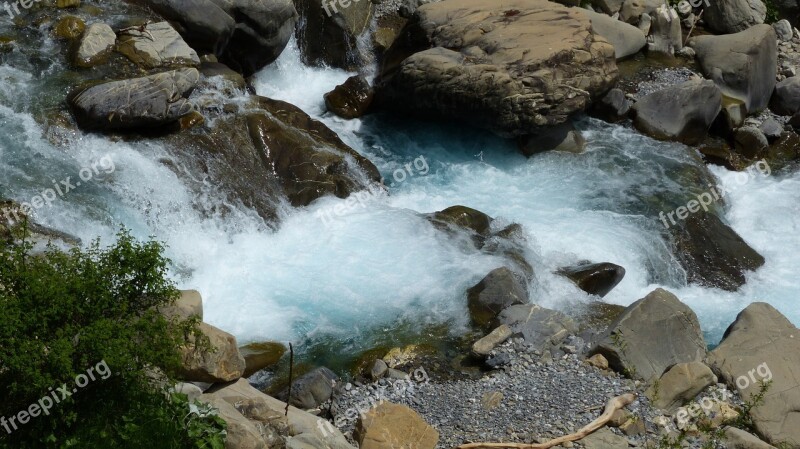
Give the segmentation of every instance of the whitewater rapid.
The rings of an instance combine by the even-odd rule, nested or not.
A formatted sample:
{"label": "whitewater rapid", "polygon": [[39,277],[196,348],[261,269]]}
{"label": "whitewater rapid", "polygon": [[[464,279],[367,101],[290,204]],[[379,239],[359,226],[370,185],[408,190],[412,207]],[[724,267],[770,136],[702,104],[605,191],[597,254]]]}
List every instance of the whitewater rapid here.
{"label": "whitewater rapid", "polygon": [[190,189],[162,161],[170,156],[156,144],[115,141],[99,136],[76,133],[59,146],[49,142],[25,105],[13,92],[41,89],[41,81],[30,72],[0,65],[0,123],[6,131],[0,138],[0,182],[4,195],[22,202],[66,176],[76,176],[82,167],[108,155],[116,168],[36,213],[38,221],[89,241],[97,237],[107,244],[123,224],[139,238],[153,237],[164,242],[175,267],[172,275],[181,288],[195,288],[204,295],[205,321],[236,334],[240,342],[271,340],[309,344],[325,341],[339,351],[367,350],[379,334],[388,339],[397,327],[417,329],[446,324],[457,333],[468,328],[465,290],[503,260],[462,246],[434,228],[420,215],[458,204],[480,210],[506,223],[521,223],[527,236],[527,256],[537,272],[530,299],[560,309],[595,300],[552,272],[559,267],[585,259],[622,265],[628,271],[623,281],[604,300],[625,306],[660,286],[669,289],[696,311],[710,343],[715,343],[738,312],[753,301],[767,301],[800,325],[800,310],[795,303],[800,287],[794,268],[800,263],[799,174],[752,177],[743,186],[730,171],[715,166],[710,169],[729,192],[725,216],[735,230],[768,260],[738,293],[685,285],[685,276],[664,240],[658,222],[646,216],[642,198],[680,187],[680,171],[698,163],[680,144],[653,141],[625,127],[587,119],[580,123],[589,144],[585,154],[545,153],[526,159],[508,142],[481,131],[415,120],[377,116],[347,122],[324,112],[323,95],[352,74],[339,70],[304,67],[293,42],[278,61],[255,76],[255,88],[262,95],[289,101],[335,130],[345,142],[371,159],[383,174],[389,195],[377,190],[363,194],[356,203],[326,197],[305,208],[283,210],[279,230],[269,231],[251,210],[235,209],[230,215],[205,217],[192,204],[215,201],[214,179],[200,179],[202,193]]}

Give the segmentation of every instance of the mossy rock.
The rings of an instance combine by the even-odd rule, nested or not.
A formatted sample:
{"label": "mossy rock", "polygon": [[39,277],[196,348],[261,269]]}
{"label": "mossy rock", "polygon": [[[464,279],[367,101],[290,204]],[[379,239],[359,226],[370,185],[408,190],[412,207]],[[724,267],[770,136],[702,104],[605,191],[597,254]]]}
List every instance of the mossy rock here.
{"label": "mossy rock", "polygon": [[16,40],[12,37],[8,36],[0,36],[0,54],[5,54],[9,53],[13,51]]}
{"label": "mossy rock", "polygon": [[74,16],[63,16],[56,24],[53,30],[53,33],[57,38],[62,39],[71,40],[79,38],[84,33],[86,26],[83,20]]}
{"label": "mossy rock", "polygon": [[244,377],[248,377],[261,370],[276,365],[286,352],[286,348],[283,344],[275,342],[258,342],[256,343],[251,343],[240,348],[239,351],[245,359],[246,366],[244,374]]}
{"label": "mossy rock", "polygon": [[492,218],[486,214],[477,210],[464,206],[456,205],[435,213],[432,218],[435,220],[468,229],[480,235],[485,235],[489,232]]}

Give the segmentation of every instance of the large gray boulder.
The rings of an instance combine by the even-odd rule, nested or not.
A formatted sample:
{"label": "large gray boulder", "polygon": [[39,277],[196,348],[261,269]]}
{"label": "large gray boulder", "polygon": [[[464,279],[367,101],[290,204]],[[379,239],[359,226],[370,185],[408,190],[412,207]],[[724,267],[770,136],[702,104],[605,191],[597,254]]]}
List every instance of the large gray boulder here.
{"label": "large gray boulder", "polygon": [[528,303],[528,290],[526,280],[506,267],[500,267],[490,272],[477,284],[469,289],[467,293],[470,315],[475,323],[482,326],[489,324],[499,313],[508,307],[518,304]]}
{"label": "large gray boulder", "polygon": [[791,116],[800,111],[800,77],[794,76],[786,79],[777,83],[773,94],[770,100],[769,106],[773,113],[782,115]]}
{"label": "large gray boulder", "polygon": [[109,82],[77,90],[69,96],[68,101],[78,123],[83,129],[100,130],[128,130],[170,124],[192,111],[192,106],[185,97],[195,86],[199,79],[199,72],[193,68],[186,68],[139,78]]}
{"label": "large gray boulder", "polygon": [[152,9],[173,24],[189,44],[198,51],[217,54],[223,62],[247,76],[251,75],[276,59],[284,49],[292,35],[298,16],[292,0],[136,0]]}
{"label": "large gray boulder", "polygon": [[236,20],[235,29],[225,50],[220,56],[222,62],[248,76],[253,74],[276,59],[284,49],[292,36],[298,19],[298,15],[292,0],[212,0],[230,16]]}
{"label": "large gray boulder", "polygon": [[766,441],[777,446],[782,442],[793,448],[800,447],[800,330],[772,306],[765,303],[753,303],[741,312],[725,333],[718,347],[709,354],[708,361],[714,370],[727,384],[736,389],[745,401],[751,401],[759,392],[761,382],[771,382],[761,404],[749,410],[757,431]]}
{"label": "large gray boulder", "polygon": [[620,20],[633,24],[637,24],[640,20],[641,14],[647,14],[651,16],[654,14],[658,7],[664,4],[663,0],[625,0],[620,9]]}
{"label": "large gray boulder", "polygon": [[421,6],[394,45],[388,50],[376,84],[376,106],[416,115],[422,114],[450,120],[457,120],[490,130],[506,138],[535,133],[539,127],[563,123],[572,115],[585,109],[592,100],[609,90],[618,77],[613,46],[592,31],[590,19],[578,8],[570,8],[545,0],[514,0],[499,2],[488,0],[447,0]]}
{"label": "large gray boulder", "polygon": [[[289,399],[290,404],[301,409],[313,409],[331,398],[336,383],[339,379],[338,376],[329,369],[324,367],[320,367],[294,380],[291,389],[291,395]],[[284,395],[288,395],[285,391]]]}
{"label": "large gray boulder", "polygon": [[747,29],[758,24],[763,24],[766,17],[767,8],[761,0],[712,0],[704,9],[704,18],[710,29],[719,33],[724,34],[736,33]]}
{"label": "large gray boulder", "polygon": [[690,39],[689,45],[694,48],[703,74],[717,84],[725,96],[744,101],[748,115],[766,108],[776,83],[777,61],[777,38],[771,26],[762,24],[734,34],[719,36],[700,36]]}
{"label": "large gray boulder", "polygon": [[162,17],[177,25],[178,30],[190,45],[198,51],[219,54],[225,49],[236,25],[236,21],[211,0],[135,0],[149,7]]}
{"label": "large gray boulder", "polygon": [[646,45],[646,38],[643,32],[636,27],[603,14],[587,10],[582,11],[590,18],[593,30],[597,34],[605,38],[614,46],[616,59],[622,59],[637,53]]}
{"label": "large gray boulder", "polygon": [[706,345],[695,313],[670,292],[662,289],[657,289],[631,305],[610,325],[591,354],[602,354],[609,362],[610,367],[633,378],[652,381],[660,377],[670,367],[678,363],[698,362],[704,360],[706,353]]}
{"label": "large gray boulder", "polygon": [[668,87],[645,96],[636,102],[632,108],[634,116],[634,125],[641,131],[657,139],[670,140],[676,140],[689,144],[693,144],[702,141],[721,108],[722,96],[719,88],[710,80],[691,80],[682,84]]}
{"label": "large gray boulder", "polygon": [[371,0],[352,0],[346,3],[348,7],[344,7],[342,2],[326,0],[297,0],[295,4],[299,13],[304,19],[303,26],[297,28],[296,34],[301,51],[305,61],[310,64],[317,65],[326,65],[351,70],[358,69],[364,63],[364,59],[358,50],[358,39],[360,35],[369,29],[375,6]]}

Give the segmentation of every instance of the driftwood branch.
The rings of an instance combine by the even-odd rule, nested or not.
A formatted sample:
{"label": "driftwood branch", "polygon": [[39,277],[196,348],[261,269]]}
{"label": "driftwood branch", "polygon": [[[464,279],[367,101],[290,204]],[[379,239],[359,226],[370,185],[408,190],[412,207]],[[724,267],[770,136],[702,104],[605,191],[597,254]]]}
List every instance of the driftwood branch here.
{"label": "driftwood branch", "polygon": [[289,417],[288,416],[289,409],[291,400],[293,377],[294,352],[292,343],[289,343],[290,358],[289,367],[289,381],[288,396],[286,401],[285,416]]}
{"label": "driftwood branch", "polygon": [[458,446],[458,449],[483,449],[500,448],[523,449],[548,449],[563,443],[579,440],[598,430],[609,422],[616,411],[625,407],[630,404],[636,399],[635,395],[630,393],[618,396],[609,400],[602,415],[576,432],[542,443],[531,444],[523,443],[471,443]]}
{"label": "driftwood branch", "polygon": [[689,31],[684,42],[683,46],[686,46],[691,35],[694,30],[697,23],[702,17],[704,10],[701,10],[699,14],[695,18]]}

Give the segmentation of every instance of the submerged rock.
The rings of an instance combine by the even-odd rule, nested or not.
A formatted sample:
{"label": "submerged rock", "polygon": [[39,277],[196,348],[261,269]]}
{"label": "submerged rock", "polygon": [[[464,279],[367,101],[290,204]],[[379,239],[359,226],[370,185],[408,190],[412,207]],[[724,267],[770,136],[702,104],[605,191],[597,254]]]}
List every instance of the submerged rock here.
{"label": "submerged rock", "polygon": [[78,123],[82,128],[92,130],[132,130],[155,126],[161,126],[175,122],[181,117],[191,112],[193,108],[189,101],[185,98],[195,86],[199,79],[199,72],[192,67],[139,78],[104,83],[75,91],[67,99]]}
{"label": "submerged rock", "polygon": [[699,323],[694,312],[671,293],[662,289],[657,289],[645,297],[633,303],[625,311],[606,331],[600,342],[591,350],[591,354],[602,354],[608,361],[611,368],[632,378],[652,381],[660,377],[670,367],[678,363],[699,362],[705,358],[706,347]]}
{"label": "submerged rock", "polygon": [[675,252],[687,274],[687,280],[704,286],[720,288],[724,290],[735,291],[746,282],[746,272],[761,267],[766,259],[753,249],[732,229],[724,223],[713,213],[700,210],[691,214],[677,226],[669,228],[676,245]]}
{"label": "submerged rock", "polygon": [[572,281],[582,290],[588,293],[602,297],[609,293],[625,277],[625,269],[618,265],[611,263],[606,263],[588,264],[589,263],[560,268],[557,273],[567,277]]}
{"label": "submerged rock", "polygon": [[705,76],[714,81],[725,96],[744,101],[748,115],[766,108],[776,83],[777,63],[777,38],[772,27],[768,25],[756,25],[744,31],[724,36],[701,36],[690,38],[689,45],[695,50],[701,69]]}
{"label": "submerged rock", "polygon": [[592,31],[590,19],[581,11],[544,0],[514,0],[500,4],[485,0],[447,0],[421,6],[385,57],[376,85],[376,106],[412,114],[420,114],[461,121],[509,137],[525,135],[536,131],[541,126],[563,123],[573,114],[584,110],[591,101],[610,89],[618,78],[613,46]]}
{"label": "submerged rock", "polygon": [[752,401],[760,392],[762,383],[770,382],[761,403],[749,410],[756,430],[769,442],[775,445],[785,443],[792,447],[800,447],[800,360],[800,330],[772,306],[758,302],[750,305],[741,312],[725,333],[718,347],[709,354],[708,360],[714,370],[731,388],[735,387],[744,401]]}

